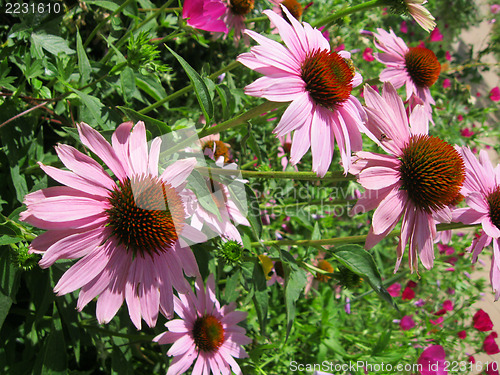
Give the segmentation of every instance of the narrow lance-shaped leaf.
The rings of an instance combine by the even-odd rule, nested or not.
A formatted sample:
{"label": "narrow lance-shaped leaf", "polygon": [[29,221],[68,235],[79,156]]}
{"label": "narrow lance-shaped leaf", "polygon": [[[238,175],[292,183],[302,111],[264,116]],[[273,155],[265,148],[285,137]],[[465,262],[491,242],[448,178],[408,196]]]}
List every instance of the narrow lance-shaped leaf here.
{"label": "narrow lance-shaped leaf", "polygon": [[167,46],[166,47],[179,62],[185,71],[189,78],[192,84],[197,98],[207,123],[210,123],[213,117],[214,113],[214,107],[211,98],[209,90],[206,84],[200,75],[180,56]]}

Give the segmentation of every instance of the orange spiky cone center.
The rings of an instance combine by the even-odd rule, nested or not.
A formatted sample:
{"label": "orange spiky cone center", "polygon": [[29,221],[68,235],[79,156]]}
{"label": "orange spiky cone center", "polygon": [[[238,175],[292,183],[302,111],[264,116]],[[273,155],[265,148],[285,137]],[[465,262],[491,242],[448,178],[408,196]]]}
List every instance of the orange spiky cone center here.
{"label": "orange spiky cone center", "polygon": [[229,2],[231,11],[235,14],[238,15],[243,16],[249,13],[254,7],[254,0],[230,0]]}
{"label": "orange spiky cone center", "polygon": [[430,213],[446,206],[458,203],[463,198],[459,193],[465,178],[465,168],[463,160],[457,151],[449,144],[438,138],[426,135],[416,135],[411,137],[409,142],[405,147],[401,156],[400,175],[402,183],[402,189],[406,190],[410,199],[416,207]]}
{"label": "orange spiky cone center", "polygon": [[[298,20],[302,16],[303,10],[302,5],[296,0],[285,0],[280,3],[285,6],[294,18]],[[285,16],[286,16],[283,11],[282,15],[286,20]]]}
{"label": "orange spiky cone center", "polygon": [[324,107],[332,109],[346,101],[350,96],[352,89],[352,80],[354,77],[354,69],[350,61],[343,58],[335,51],[321,50],[317,49],[309,53],[302,64],[301,69],[301,77],[305,83],[305,89],[309,92],[310,96],[315,103]]}
{"label": "orange spiky cone center", "polygon": [[436,57],[434,52],[424,47],[412,47],[405,55],[405,60],[406,70],[416,85],[422,87],[431,87],[437,80],[441,70],[441,66]]}
{"label": "orange spiky cone center", "polygon": [[[318,262],[318,268],[329,273],[333,273],[334,269],[332,265],[327,261],[323,259]],[[332,277],[323,274],[317,273],[316,278],[318,281],[322,282],[326,282]]]}
{"label": "orange spiky cone center", "polygon": [[500,186],[496,186],[491,193],[487,196],[487,200],[489,208],[489,216],[492,223],[499,229],[500,229]]}
{"label": "orange spiky cone center", "polygon": [[108,225],[112,230],[113,235],[129,250],[133,251],[135,256],[138,252],[142,257],[146,253],[151,254],[167,251],[178,240],[178,232],[184,223],[185,213],[183,204],[179,195],[173,187],[156,177],[148,176],[138,176],[119,182],[116,189],[112,191],[108,199],[112,207],[106,210],[108,217]]}
{"label": "orange spiky cone center", "polygon": [[220,321],[215,317],[211,315],[205,315],[201,317],[198,317],[194,324],[192,332],[193,339],[198,349],[204,352],[215,352],[223,344],[225,336],[224,333],[224,329]]}

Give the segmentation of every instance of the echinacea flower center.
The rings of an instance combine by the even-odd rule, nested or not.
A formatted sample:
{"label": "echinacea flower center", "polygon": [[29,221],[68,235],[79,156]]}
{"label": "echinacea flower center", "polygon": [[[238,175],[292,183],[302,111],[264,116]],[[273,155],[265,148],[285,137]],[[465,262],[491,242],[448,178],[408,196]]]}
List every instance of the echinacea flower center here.
{"label": "echinacea flower center", "polygon": [[[320,269],[329,273],[333,273],[334,269],[332,265],[327,261],[323,259],[319,261],[317,267]],[[323,274],[317,273],[316,278],[318,281],[325,282],[330,279],[330,276],[325,275]]]}
{"label": "echinacea flower center", "polygon": [[218,160],[220,156],[224,156],[224,162],[227,163],[229,162],[229,150],[225,143],[221,141],[215,141],[212,140],[208,141],[202,145],[202,149],[203,153],[206,149],[213,151],[215,160]]}
{"label": "echinacea flower center", "polygon": [[403,154],[400,159],[401,163],[399,171],[402,184],[402,189],[407,191],[409,197],[416,207],[428,213],[452,204],[458,203],[462,198],[460,192],[465,176],[465,168],[463,160],[457,151],[449,144],[438,138],[426,135],[416,135],[411,137],[409,142],[403,150]]}
{"label": "echinacea flower center", "polygon": [[[302,16],[303,10],[302,5],[296,0],[285,0],[280,3],[285,6],[292,15],[294,18],[298,20]],[[282,10],[282,15],[284,19],[287,19],[286,15]]]}
{"label": "echinacea flower center", "polygon": [[108,215],[108,224],[112,230],[113,235],[129,250],[133,251],[134,257],[138,252],[142,257],[146,253],[152,255],[169,249],[178,239],[178,232],[182,227],[185,215],[183,203],[179,195],[171,185],[156,177],[148,176],[136,176],[117,183],[117,188],[110,193],[109,201],[112,207],[106,211]]}
{"label": "echinacea flower center", "polygon": [[406,69],[411,78],[416,85],[420,87],[431,87],[437,80],[441,70],[441,66],[436,57],[434,52],[424,47],[411,47],[404,57]]}
{"label": "echinacea flower center", "polygon": [[243,16],[249,13],[254,7],[254,0],[230,0],[229,2],[231,11],[235,14],[238,15]]}
{"label": "echinacea flower center", "polygon": [[354,77],[354,69],[351,63],[343,58],[335,51],[321,50],[318,49],[308,53],[301,67],[301,77],[305,83],[305,87],[313,101],[317,104],[330,109],[346,101],[350,96],[352,89],[352,80]]}
{"label": "echinacea flower center", "polygon": [[201,317],[198,317],[194,324],[192,332],[194,342],[199,350],[205,352],[214,352],[221,346],[224,341],[225,336],[224,333],[224,329],[220,321],[212,315],[205,315]]}
{"label": "echinacea flower center", "polygon": [[487,196],[487,200],[489,207],[489,216],[491,221],[496,227],[500,229],[500,186],[496,186],[494,190]]}

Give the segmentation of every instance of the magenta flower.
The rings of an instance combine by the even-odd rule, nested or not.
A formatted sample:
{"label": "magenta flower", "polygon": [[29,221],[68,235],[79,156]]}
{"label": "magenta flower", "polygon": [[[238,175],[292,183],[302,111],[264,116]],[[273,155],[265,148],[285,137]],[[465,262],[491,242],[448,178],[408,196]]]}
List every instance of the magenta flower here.
{"label": "magenta flower", "polygon": [[417,362],[419,365],[419,371],[421,375],[444,375],[449,374],[445,368],[447,367],[445,361],[446,355],[444,349],[441,345],[431,345],[424,350],[421,354]]}
{"label": "magenta flower", "polygon": [[445,57],[447,61],[451,61],[452,57],[449,51],[446,51],[445,53]]}
{"label": "magenta flower", "polygon": [[28,209],[21,214],[21,220],[48,231],[32,241],[30,248],[32,252],[44,254],[39,264],[43,269],[50,266],[60,259],[81,259],[66,271],[54,288],[58,296],[66,294],[81,288],[77,305],[79,311],[98,295],[96,316],[99,322],[106,323],[112,319],[125,299],[133,323],[140,330],[142,317],[151,328],[155,325],[160,309],[167,317],[173,314],[173,287],[182,293],[189,291],[189,285],[183,275],[194,276],[199,273],[196,261],[191,250],[180,236],[194,242],[204,241],[206,237],[187,224],[182,197],[184,182],[196,164],[196,160],[192,158],[176,162],[165,169],[162,174],[158,176],[158,163],[161,139],[154,139],[148,152],[145,125],[140,121],[132,130],[133,124],[129,122],[120,125],[112,135],[112,146],[107,142],[102,135],[83,122],[77,126],[83,144],[100,158],[114,174],[114,180],[98,162],[70,146],[58,144],[56,151],[60,159],[69,171],[38,164],[51,178],[67,186],[50,187],[27,195],[24,200]]}
{"label": "magenta flower", "polygon": [[444,37],[441,33],[438,27],[435,27],[430,33],[429,39],[430,37],[430,42],[435,42],[443,40]]}
{"label": "magenta flower", "polygon": [[500,88],[497,86],[490,90],[489,96],[491,100],[495,102],[500,101]]}
{"label": "magenta flower", "polygon": [[185,0],[184,2],[182,14],[183,18],[187,20],[187,24],[192,27],[198,29],[213,32],[222,32],[227,33],[228,31],[225,23],[221,18],[226,11],[226,5],[220,0]]}
{"label": "magenta flower", "polygon": [[296,165],[310,147],[312,152],[313,171],[323,177],[328,170],[332,159],[335,139],[338,142],[343,166],[346,174],[351,160],[351,151],[361,150],[362,142],[360,131],[363,127],[364,112],[358,100],[351,94],[352,88],[358,86],[362,80],[361,75],[355,71],[350,60],[350,53],[330,51],[330,45],[318,29],[314,29],[307,23],[300,23],[282,6],[283,11],[287,16],[289,23],[270,10],[263,11],[277,27],[286,46],[248,30],[244,32],[260,44],[247,53],[242,54],[236,59],[246,66],[265,75],[246,87],[245,92],[249,95],[259,97],[278,102],[291,102],[274,131],[278,138],[294,131],[291,149],[291,164]]}
{"label": "magenta flower", "polygon": [[397,283],[395,283],[393,284],[387,288],[387,292],[393,297],[399,297],[401,292],[401,284]]}
{"label": "magenta flower", "polygon": [[442,87],[445,89],[449,88],[450,86],[451,88],[451,80],[447,78],[443,80]]}
{"label": "magenta flower", "polygon": [[487,353],[485,354],[491,355],[495,354],[500,353],[500,350],[495,340],[498,336],[499,335],[495,332],[491,332],[485,339],[483,343],[483,350]]}
{"label": "magenta flower", "polygon": [[431,105],[435,104],[429,89],[437,80],[441,71],[441,67],[435,55],[431,50],[424,47],[413,47],[409,48],[401,38],[397,37],[393,31],[388,32],[379,28],[375,34],[376,39],[375,46],[383,52],[375,53],[375,58],[380,62],[387,66],[380,74],[380,80],[383,82],[391,82],[396,89],[406,85],[406,100],[409,100],[413,94],[422,100],[428,113],[432,113]]}
{"label": "magenta flower", "polygon": [[374,60],[375,59],[373,55],[373,49],[367,46],[363,52],[363,59],[369,62]]}
{"label": "magenta flower", "polygon": [[472,137],[475,133],[471,129],[467,128],[464,128],[460,130],[461,136],[468,138]]}
{"label": "magenta flower", "polygon": [[416,325],[412,317],[412,315],[405,315],[407,316],[403,316],[400,322],[400,328],[404,331],[409,330],[415,327]]}
{"label": "magenta flower", "polygon": [[402,296],[402,300],[406,300],[409,301],[415,298],[416,295],[413,289],[408,286],[406,286],[402,293],[401,298]]}
{"label": "magenta flower", "polygon": [[485,332],[488,331],[492,330],[493,326],[493,324],[488,314],[484,310],[480,309],[474,314],[473,319],[473,326],[479,331]]}
{"label": "magenta flower", "polygon": [[400,25],[400,32],[406,34],[408,33],[408,27],[406,21],[403,20]]}
{"label": "magenta flower", "polygon": [[215,295],[215,285],[213,273],[208,277],[206,292],[202,281],[198,278],[196,282],[196,296],[192,291],[186,295],[180,294],[179,298],[175,297],[175,312],[181,318],[166,322],[167,331],[155,337],[153,341],[163,344],[173,344],[166,354],[173,357],[166,375],[177,375],[185,373],[195,361],[191,374],[195,375],[222,374],[229,374],[231,369],[235,374],[242,374],[241,370],[234,358],[244,358],[249,356],[241,346],[249,344],[252,340],[245,335],[246,330],[236,324],[247,318],[247,312],[234,311],[236,306],[234,302],[228,305],[221,307]]}
{"label": "magenta flower", "polygon": [[467,332],[464,330],[460,331],[457,334],[457,336],[461,339],[465,339],[467,336]]}
{"label": "magenta flower", "polygon": [[500,164],[494,169],[486,151],[482,149],[479,154],[479,162],[469,148],[463,147],[461,150],[466,169],[466,178],[464,183],[467,207],[458,209],[453,212],[453,221],[458,221],[467,224],[482,224],[482,232],[479,238],[475,238],[468,250],[473,252],[473,262],[476,262],[479,255],[486,246],[493,242],[493,250],[491,263],[490,276],[491,284],[495,293],[495,301],[500,297]]}
{"label": "magenta flower", "polygon": [[492,14],[496,14],[500,12],[500,5],[498,4],[491,4],[490,6],[490,10]]}
{"label": "magenta flower", "polygon": [[395,89],[390,83],[384,83],[382,97],[366,85],[364,91],[368,120],[367,124],[368,136],[383,148],[390,155],[384,155],[368,152],[358,152],[349,173],[356,175],[359,183],[366,189],[364,194],[357,202],[353,209],[354,212],[376,209],[373,215],[372,225],[366,240],[365,248],[370,249],[388,234],[402,217],[401,237],[397,248],[397,271],[407,244],[409,244],[409,263],[412,271],[418,267],[417,253],[425,268],[429,269],[433,266],[434,252],[433,243],[436,236],[436,219],[443,223],[451,219],[451,211],[449,207],[457,201],[465,175],[463,160],[460,155],[452,146],[438,138],[428,135],[428,125],[425,111],[422,106],[416,104],[408,119],[402,101]]}

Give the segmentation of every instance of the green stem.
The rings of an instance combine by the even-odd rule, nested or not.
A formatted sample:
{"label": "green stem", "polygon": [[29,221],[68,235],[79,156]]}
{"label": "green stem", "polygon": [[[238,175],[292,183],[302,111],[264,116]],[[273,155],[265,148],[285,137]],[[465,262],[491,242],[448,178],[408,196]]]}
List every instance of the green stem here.
{"label": "green stem", "polygon": [[355,203],[355,200],[347,200],[343,199],[331,200],[323,199],[325,200],[315,200],[306,202],[294,203],[278,205],[270,205],[268,206],[264,204],[259,205],[259,209],[271,210],[278,209],[295,208],[299,207],[319,204],[324,205],[337,205],[349,203]]}
{"label": "green stem", "polygon": [[389,5],[389,1],[385,0],[372,0],[367,2],[353,6],[348,8],[342,9],[334,13],[315,22],[311,23],[311,26],[318,27],[323,26],[332,22],[338,19],[359,11],[361,11],[377,7],[385,6]]}
{"label": "green stem", "polygon": [[[272,240],[256,242],[251,243],[252,246],[256,246],[260,245],[267,246],[277,245],[282,246],[315,246],[334,245],[356,243],[361,243],[365,241],[368,235],[358,235],[356,236],[350,236],[316,240]],[[459,223],[451,223],[447,224],[437,224],[437,231],[442,231],[455,229],[472,228],[480,226],[480,224],[470,225]],[[398,229],[390,232],[386,237],[388,238],[396,236],[400,234],[400,230]]]}
{"label": "green stem", "polygon": [[[182,11],[182,8],[180,7],[176,7],[172,8],[167,8],[163,9],[163,12],[167,13],[171,12],[175,12]],[[140,12],[144,12],[157,11],[161,8],[151,8],[147,9],[143,8],[139,8],[138,11]]]}
{"label": "green stem", "polygon": [[[173,0],[169,0],[160,8],[154,13],[141,22],[141,23],[132,29],[126,32],[122,37],[116,44],[116,50],[119,50],[124,43],[128,40],[131,34],[135,31],[139,29],[155,18],[165,9],[173,2]],[[101,59],[100,64],[105,64],[114,54],[115,49],[109,49],[107,54]]]}
{"label": "green stem", "polygon": [[[141,114],[145,114],[169,101],[177,98],[187,93],[193,89],[193,85],[191,84],[179,90],[159,101],[137,112]],[[216,78],[220,75],[226,72],[231,70],[240,65],[240,63],[234,60],[233,62],[222,68],[209,76],[208,78],[212,80]]]}
{"label": "green stem", "polygon": [[256,22],[268,20],[270,19],[266,16],[258,16],[260,17],[255,17],[250,19],[246,19],[244,22],[247,24],[252,22]]}
{"label": "green stem", "polygon": [[123,10],[127,5],[133,1],[134,0],[127,0],[110,15],[107,17],[97,25],[88,37],[83,45],[84,48],[88,47],[88,46],[95,36],[99,30],[100,29],[113,17]]}
{"label": "green stem", "polygon": [[184,30],[179,32],[171,34],[161,39],[153,41],[153,42],[151,43],[156,45],[173,39],[179,37],[183,36],[188,33]]}

